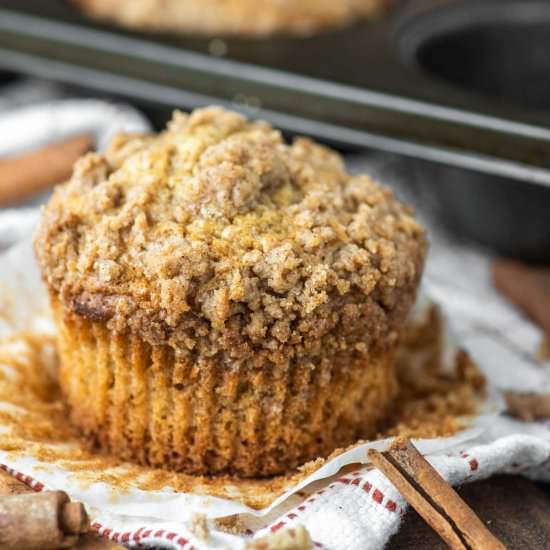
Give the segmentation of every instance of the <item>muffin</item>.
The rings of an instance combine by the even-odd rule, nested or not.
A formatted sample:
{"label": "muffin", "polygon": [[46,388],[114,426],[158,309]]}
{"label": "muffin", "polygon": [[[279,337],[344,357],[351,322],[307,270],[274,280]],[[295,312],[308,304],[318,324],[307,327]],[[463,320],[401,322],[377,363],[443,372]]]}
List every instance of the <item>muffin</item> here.
{"label": "muffin", "polygon": [[163,31],[177,31],[205,34],[228,34],[267,35],[276,33],[299,34],[309,34],[324,28],[344,25],[357,19],[372,16],[384,10],[394,0],[198,0],[72,0],[74,4],[92,16],[114,21],[125,26]]}
{"label": "muffin", "polygon": [[130,461],[196,474],[232,474],[240,476],[264,476],[282,473],[362,438],[374,436],[396,393],[395,353],[398,337],[415,297],[426,250],[425,235],[408,208],[396,200],[391,191],[365,176],[348,175],[339,154],[303,138],[286,145],[280,133],[265,122],[248,122],[243,116],[217,107],[175,114],[166,131],[156,135],[122,135],[113,140],[105,154],[88,154],[76,164],[71,180],[57,189],[43,212],[34,246],[49,293],[59,332],[60,382],[73,422],[99,447]]}

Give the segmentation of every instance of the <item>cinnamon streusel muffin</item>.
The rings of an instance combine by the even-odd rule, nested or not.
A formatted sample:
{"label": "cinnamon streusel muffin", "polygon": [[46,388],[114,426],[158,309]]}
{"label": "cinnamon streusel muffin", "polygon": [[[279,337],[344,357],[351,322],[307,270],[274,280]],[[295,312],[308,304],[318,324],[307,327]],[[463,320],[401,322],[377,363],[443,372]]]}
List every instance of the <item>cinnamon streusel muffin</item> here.
{"label": "cinnamon streusel muffin", "polygon": [[167,130],[159,135],[117,137],[104,155],[88,154],[77,163],[71,180],[58,188],[44,211],[34,245],[59,328],[60,380],[73,421],[99,446],[122,457],[147,464],[198,474],[228,473],[243,476],[264,476],[283,472],[375,433],[396,392],[394,361],[397,338],[415,297],[426,249],[425,235],[407,207],[399,203],[390,190],[363,176],[348,175],[338,154],[302,138],[287,146],[278,131],[264,122],[249,122],[241,115],[215,107],[188,114],[176,113]]}
{"label": "cinnamon streusel muffin", "polygon": [[94,17],[113,20],[125,26],[164,31],[178,31],[207,34],[230,34],[267,35],[275,33],[287,33],[308,34],[323,28],[343,25],[357,19],[372,16],[384,10],[394,0],[196,0],[71,0],[75,4]]}

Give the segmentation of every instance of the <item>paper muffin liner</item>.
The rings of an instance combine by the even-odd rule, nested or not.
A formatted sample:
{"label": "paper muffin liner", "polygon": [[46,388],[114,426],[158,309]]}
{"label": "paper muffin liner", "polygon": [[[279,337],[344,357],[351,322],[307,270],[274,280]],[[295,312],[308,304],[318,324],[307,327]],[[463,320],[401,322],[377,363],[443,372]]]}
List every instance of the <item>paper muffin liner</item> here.
{"label": "paper muffin liner", "polygon": [[69,311],[54,297],[52,305],[59,330],[60,382],[73,422],[97,445],[122,458],[141,463],[196,474],[228,473],[243,476],[265,476],[285,472],[315,458],[324,456],[359,439],[375,435],[380,421],[386,414],[397,390],[393,348],[372,356],[368,359],[340,361],[338,365],[328,363],[315,366],[307,363],[259,369],[233,368],[219,365],[213,360],[198,368],[189,361],[179,359],[173,349],[166,345],[151,346],[135,334],[112,333],[105,322],[92,321]]}

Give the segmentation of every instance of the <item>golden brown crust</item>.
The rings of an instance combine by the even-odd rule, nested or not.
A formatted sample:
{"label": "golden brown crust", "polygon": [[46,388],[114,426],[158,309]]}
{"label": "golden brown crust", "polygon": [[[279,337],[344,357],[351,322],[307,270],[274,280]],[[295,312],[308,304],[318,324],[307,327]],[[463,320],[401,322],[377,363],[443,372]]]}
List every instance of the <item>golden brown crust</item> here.
{"label": "golden brown crust", "polygon": [[74,4],[92,16],[115,21],[125,26],[154,30],[206,34],[227,34],[268,35],[276,33],[308,34],[324,28],[344,25],[358,19],[374,16],[385,10],[395,0],[203,0],[72,0]]}
{"label": "golden brown crust", "polygon": [[244,368],[222,369],[213,362],[205,369],[185,361],[178,361],[169,346],[151,346],[134,336],[124,335],[113,337],[101,322],[91,322],[66,311],[53,297],[54,310],[60,330],[60,383],[70,408],[72,420],[95,442],[119,457],[148,465],[196,474],[213,474],[228,473],[246,477],[267,476],[286,472],[310,460],[330,454],[334,450],[375,434],[397,391],[393,349],[365,358],[338,357],[315,368],[310,365],[275,365],[269,370],[253,370]]}

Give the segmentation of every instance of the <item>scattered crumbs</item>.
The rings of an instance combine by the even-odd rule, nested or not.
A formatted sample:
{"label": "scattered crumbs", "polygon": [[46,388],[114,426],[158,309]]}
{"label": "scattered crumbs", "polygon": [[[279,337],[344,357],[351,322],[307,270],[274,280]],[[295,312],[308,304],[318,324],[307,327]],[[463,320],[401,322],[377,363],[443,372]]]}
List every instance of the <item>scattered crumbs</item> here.
{"label": "scattered crumbs", "polygon": [[445,354],[444,321],[437,307],[433,306],[423,324],[408,327],[403,336],[397,360],[399,387],[399,391],[392,413],[381,432],[379,437],[400,436],[414,438],[448,437],[465,428],[469,419],[476,414],[481,399],[485,397],[485,379],[477,366],[465,351],[459,350],[456,355],[452,366],[443,365],[441,359]]}
{"label": "scattered crumbs", "polygon": [[306,528],[301,525],[281,530],[258,539],[247,544],[247,550],[309,550],[313,548],[313,543]]}
{"label": "scattered crumbs", "polygon": [[248,529],[239,515],[232,515],[221,518],[217,518],[214,520],[216,528],[224,532],[235,535],[244,535],[248,534]]}
{"label": "scattered crumbs", "polygon": [[507,413],[511,416],[527,422],[550,417],[550,394],[546,393],[521,393],[513,391],[507,391],[503,393],[507,407]]}
{"label": "scattered crumbs", "polygon": [[208,520],[204,514],[197,513],[193,515],[189,527],[190,531],[198,538],[203,541],[207,543],[210,538],[210,531],[208,525]]}

